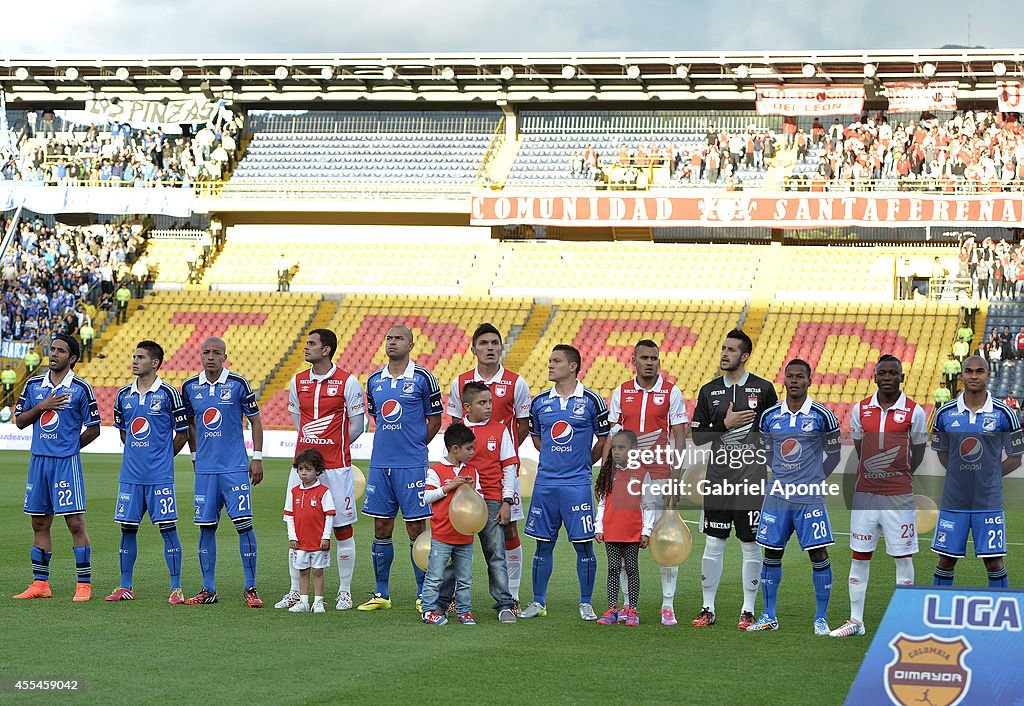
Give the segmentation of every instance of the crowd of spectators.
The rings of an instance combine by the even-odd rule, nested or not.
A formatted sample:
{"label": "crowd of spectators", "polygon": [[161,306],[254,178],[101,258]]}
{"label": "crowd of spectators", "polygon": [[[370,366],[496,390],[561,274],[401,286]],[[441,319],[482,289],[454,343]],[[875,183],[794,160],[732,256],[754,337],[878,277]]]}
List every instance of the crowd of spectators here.
{"label": "crowd of spectators", "polygon": [[[21,220],[15,236],[0,262],[0,277],[3,289],[0,305],[0,329],[4,340],[37,341],[57,332],[81,336],[81,328],[98,326],[97,313],[115,306],[115,295],[119,288],[130,286],[140,295],[148,274],[144,254],[145,242],[141,226],[128,224],[73,227],[58,224],[51,228],[38,218]],[[2,223],[5,233],[10,224]]]}
{"label": "crowd of spectators", "polygon": [[979,243],[975,237],[968,237],[962,242],[959,256],[960,270],[957,276],[970,279],[974,296],[980,299],[1009,301],[1024,299],[1024,243],[1014,244],[1006,240],[995,241],[989,237],[985,238]]}
{"label": "crowd of spectators", "polygon": [[13,141],[18,153],[0,161],[0,178],[56,185],[87,184],[101,186],[189,186],[197,182],[219,181],[235,161],[240,120],[210,123],[200,128],[193,136],[165,134],[161,128],[151,129],[134,128],[126,123],[111,123],[108,127],[67,125],[59,132],[55,130],[53,120],[42,121],[30,110],[23,124],[13,127]]}

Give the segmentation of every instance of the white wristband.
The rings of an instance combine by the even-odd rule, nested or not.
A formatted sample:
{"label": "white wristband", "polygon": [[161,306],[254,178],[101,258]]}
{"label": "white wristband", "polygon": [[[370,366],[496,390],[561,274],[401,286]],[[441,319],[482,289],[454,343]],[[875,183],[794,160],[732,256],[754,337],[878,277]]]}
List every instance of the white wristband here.
{"label": "white wristband", "polygon": [[197,455],[196,452],[191,452],[190,456],[192,461],[195,462],[196,460]]}
{"label": "white wristband", "polygon": [[252,457],[252,460],[256,460],[261,461],[263,458],[263,452],[260,450],[254,450]]}

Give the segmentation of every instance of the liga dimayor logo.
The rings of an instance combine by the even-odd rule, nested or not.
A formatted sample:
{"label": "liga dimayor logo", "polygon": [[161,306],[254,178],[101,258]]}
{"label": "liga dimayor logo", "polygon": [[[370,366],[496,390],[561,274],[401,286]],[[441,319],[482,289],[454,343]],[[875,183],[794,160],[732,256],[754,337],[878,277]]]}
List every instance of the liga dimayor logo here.
{"label": "liga dimayor logo", "polygon": [[940,638],[932,634],[922,637],[911,637],[901,632],[897,634],[889,644],[895,654],[893,661],[887,665],[884,680],[886,691],[893,702],[902,706],[953,706],[960,703],[967,695],[970,687],[972,671],[966,664],[964,658],[973,648],[964,636],[948,639]]}

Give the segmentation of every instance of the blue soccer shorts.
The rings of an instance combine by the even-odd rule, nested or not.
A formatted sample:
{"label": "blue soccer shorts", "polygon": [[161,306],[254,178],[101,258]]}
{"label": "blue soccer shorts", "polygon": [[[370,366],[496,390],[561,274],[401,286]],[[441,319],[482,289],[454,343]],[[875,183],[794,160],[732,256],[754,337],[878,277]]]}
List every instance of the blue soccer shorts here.
{"label": "blue soccer shorts", "polygon": [[140,525],[144,515],[148,513],[153,524],[174,522],[178,519],[175,498],[175,489],[174,482],[160,484],[144,484],[120,483],[114,519],[117,523],[128,525]]}
{"label": "blue soccer shorts", "polygon": [[591,485],[569,486],[558,486],[535,484],[529,510],[526,516],[525,534],[537,540],[556,541],[560,527],[564,524],[570,542],[586,542],[594,539],[594,506],[593,491]]}
{"label": "blue soccer shorts", "polygon": [[225,508],[230,519],[234,520],[252,517],[252,505],[250,484],[248,470],[219,474],[196,474],[194,488],[195,506],[194,525],[216,525],[219,521],[221,509]]}
{"label": "blue soccer shorts", "polygon": [[80,456],[52,457],[32,455],[30,458],[23,511],[27,514],[40,516],[78,514],[86,512],[86,500]]}
{"label": "blue soccer shorts", "polygon": [[956,511],[940,509],[937,523],[931,546],[932,550],[939,554],[955,558],[963,558],[966,554],[968,535],[973,536],[976,558],[1005,556],[1007,552],[1007,543],[1004,511]]}
{"label": "blue soccer shorts", "polygon": [[832,545],[834,540],[827,512],[823,501],[817,501],[807,504],[800,504],[770,495],[765,498],[760,515],[756,539],[759,545],[768,549],[783,550],[791,536],[795,532],[802,550],[807,551]]}
{"label": "blue soccer shorts", "polygon": [[399,511],[406,522],[422,520],[432,516],[432,510],[423,500],[427,470],[423,468],[388,468],[371,466],[368,474],[362,511],[366,516],[395,519]]}

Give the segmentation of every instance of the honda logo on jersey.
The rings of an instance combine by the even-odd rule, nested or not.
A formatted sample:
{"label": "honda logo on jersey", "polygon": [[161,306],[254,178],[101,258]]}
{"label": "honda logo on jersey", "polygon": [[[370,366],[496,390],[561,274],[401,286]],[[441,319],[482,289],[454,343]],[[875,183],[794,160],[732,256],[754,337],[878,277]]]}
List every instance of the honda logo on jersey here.
{"label": "honda logo on jersey", "polygon": [[504,397],[507,392],[507,385],[495,385],[493,390],[494,396],[499,397]]}
{"label": "honda logo on jersey", "polygon": [[335,415],[331,414],[324,417],[313,420],[303,425],[301,431],[302,441],[306,443],[325,445],[333,445],[335,442],[331,439],[321,438],[321,435],[327,430]]}

